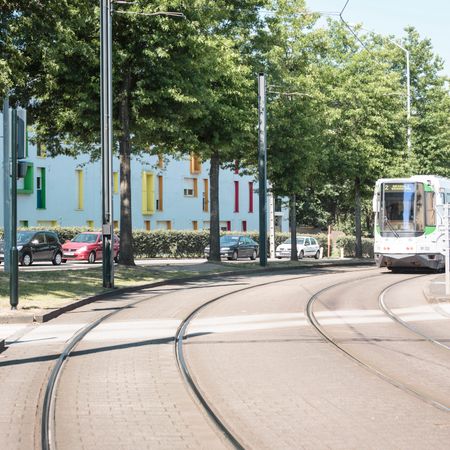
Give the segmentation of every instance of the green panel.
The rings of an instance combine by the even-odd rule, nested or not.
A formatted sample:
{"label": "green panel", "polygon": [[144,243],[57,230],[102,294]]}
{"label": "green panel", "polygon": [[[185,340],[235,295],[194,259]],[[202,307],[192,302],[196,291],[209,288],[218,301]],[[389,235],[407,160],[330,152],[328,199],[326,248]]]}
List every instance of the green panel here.
{"label": "green panel", "polygon": [[428,184],[424,183],[424,188],[425,192],[434,192],[434,190],[432,186]]}
{"label": "green panel", "polygon": [[34,170],[33,163],[27,163],[28,167],[27,166],[27,171],[24,180],[24,188],[22,189],[18,189],[16,193],[24,195],[29,195],[33,193],[34,191]]}
{"label": "green panel", "polygon": [[427,235],[431,234],[436,231],[436,226],[426,226],[425,229],[425,235]]}
{"label": "green panel", "polygon": [[46,207],[46,179],[45,168],[41,168],[40,173],[41,171],[41,189],[37,191],[37,208],[40,209],[45,209]]}

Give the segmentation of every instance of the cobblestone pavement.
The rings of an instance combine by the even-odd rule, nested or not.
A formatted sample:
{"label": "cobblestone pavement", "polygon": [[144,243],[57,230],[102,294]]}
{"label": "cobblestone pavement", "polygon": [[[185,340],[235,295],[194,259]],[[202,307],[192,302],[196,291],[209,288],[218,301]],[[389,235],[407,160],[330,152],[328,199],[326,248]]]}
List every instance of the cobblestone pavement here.
{"label": "cobblestone pavement", "polygon": [[450,434],[450,419],[449,415],[390,385],[343,356],[323,341],[307,322],[304,313],[305,302],[314,292],[329,284],[371,273],[375,276],[380,271],[363,269],[360,275],[339,268],[337,273],[311,277],[311,273],[265,276],[216,278],[208,283],[193,282],[182,286],[161,287],[94,303],[61,316],[49,323],[10,329],[8,350],[0,354],[0,401],[0,448],[15,449],[39,448],[40,407],[45,382],[59,352],[74,333],[86,324],[106,313],[127,306],[88,334],[71,355],[59,379],[55,408],[55,442],[58,449],[200,448],[209,449],[230,448],[202,410],[183,381],[176,363],[174,351],[174,334],[182,319],[193,309],[207,300],[234,290],[264,282],[291,279],[281,283],[249,290],[243,295],[232,295],[210,306],[192,323],[186,343],[186,356],[193,376],[219,415],[247,448],[378,449],[446,448]]}

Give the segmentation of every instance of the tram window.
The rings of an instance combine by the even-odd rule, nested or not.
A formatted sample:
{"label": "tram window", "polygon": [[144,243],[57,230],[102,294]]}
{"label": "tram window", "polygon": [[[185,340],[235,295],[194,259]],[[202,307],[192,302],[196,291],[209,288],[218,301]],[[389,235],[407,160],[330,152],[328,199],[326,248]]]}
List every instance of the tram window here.
{"label": "tram window", "polygon": [[427,192],[425,193],[426,197],[426,203],[425,220],[426,226],[435,226],[436,224],[435,207],[435,193],[433,192]]}
{"label": "tram window", "polygon": [[424,198],[425,200],[424,193],[424,188],[422,183],[417,183],[416,188],[416,206],[415,223],[415,227],[416,231],[423,231],[425,226],[425,211]]}

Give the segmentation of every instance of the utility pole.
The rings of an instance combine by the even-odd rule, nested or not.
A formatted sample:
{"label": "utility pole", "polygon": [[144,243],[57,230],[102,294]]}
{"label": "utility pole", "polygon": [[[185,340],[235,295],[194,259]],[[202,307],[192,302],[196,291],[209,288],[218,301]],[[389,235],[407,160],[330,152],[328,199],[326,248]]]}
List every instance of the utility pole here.
{"label": "utility pole", "polygon": [[258,155],[259,183],[259,249],[260,265],[264,267],[267,263],[267,207],[266,203],[267,197],[267,153],[266,130],[266,81],[264,73],[258,73],[258,100],[259,122]]}
{"label": "utility pole", "polygon": [[11,232],[11,192],[10,188],[11,184],[10,179],[10,138],[11,134],[10,121],[9,98],[10,97],[6,96],[3,105],[3,198],[4,235],[4,273],[10,273],[10,258],[11,238],[10,240]]}
{"label": "utility pole", "polygon": [[12,311],[17,309],[19,292],[18,291],[18,260],[17,237],[17,183],[18,139],[18,120],[17,109],[13,109],[12,113],[11,122],[12,127],[11,140],[11,232],[10,237],[11,241],[10,254],[10,303]]}
{"label": "utility pole", "polygon": [[114,255],[113,248],[114,243],[113,224],[112,173],[113,152],[112,151],[113,136],[112,129],[112,0],[100,0],[100,6],[101,10],[100,19],[100,25],[101,53],[100,57],[101,73],[101,147],[102,169],[102,243],[103,257],[102,261],[103,275],[103,287],[110,288],[114,288],[114,268],[113,259]]}

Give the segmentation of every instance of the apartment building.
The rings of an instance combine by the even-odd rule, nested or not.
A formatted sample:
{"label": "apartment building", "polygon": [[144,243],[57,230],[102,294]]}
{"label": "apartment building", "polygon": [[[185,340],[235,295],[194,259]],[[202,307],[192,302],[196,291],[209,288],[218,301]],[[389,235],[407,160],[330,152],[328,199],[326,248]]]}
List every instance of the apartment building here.
{"label": "apartment building", "polygon": [[[43,147],[35,145],[28,141],[25,160],[27,165],[25,177],[18,181],[18,227],[45,226],[86,226],[93,229],[101,227],[101,161],[92,162],[86,154],[75,158],[65,156],[49,157]],[[157,229],[192,230],[208,229],[210,225],[209,172],[209,162],[203,162],[193,155],[177,159],[172,157],[163,159],[153,155],[141,155],[132,157],[131,168],[132,229],[153,230]],[[251,176],[240,174],[238,169],[221,169],[220,174],[220,225],[222,230],[235,231],[248,231],[257,230],[259,226],[257,183]],[[113,162],[113,215],[115,228],[119,228],[120,210],[120,190],[119,161],[116,157]],[[280,209],[277,213],[277,230],[288,231],[288,212]],[[3,200],[3,169],[0,176],[0,195]],[[0,211],[0,226],[3,222],[3,207]],[[0,139],[0,149],[3,156],[3,139]]]}

